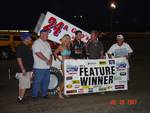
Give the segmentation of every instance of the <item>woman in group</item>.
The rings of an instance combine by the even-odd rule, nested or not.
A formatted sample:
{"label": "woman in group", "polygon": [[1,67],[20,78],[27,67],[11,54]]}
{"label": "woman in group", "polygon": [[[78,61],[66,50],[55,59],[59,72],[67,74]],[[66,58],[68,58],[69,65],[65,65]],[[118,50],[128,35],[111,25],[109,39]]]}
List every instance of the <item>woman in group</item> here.
{"label": "woman in group", "polygon": [[[63,74],[62,74],[64,78],[64,61],[66,59],[70,59],[71,50],[70,49],[71,39],[70,35],[66,34],[62,37],[61,42],[61,44],[56,50],[54,53],[55,57],[60,61],[61,61],[61,66],[62,72]],[[60,99],[64,99],[63,93],[64,89],[64,80],[60,86],[58,93],[58,95]],[[59,52],[61,56],[60,58],[59,56]]]}

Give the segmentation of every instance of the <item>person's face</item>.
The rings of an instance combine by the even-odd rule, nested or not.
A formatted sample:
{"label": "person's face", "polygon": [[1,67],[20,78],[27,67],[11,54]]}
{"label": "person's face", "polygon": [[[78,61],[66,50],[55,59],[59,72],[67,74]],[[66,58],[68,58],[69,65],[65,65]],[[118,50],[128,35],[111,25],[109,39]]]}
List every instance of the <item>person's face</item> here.
{"label": "person's face", "polygon": [[66,39],[66,43],[67,45],[70,44],[70,37],[67,36]]}
{"label": "person's face", "polygon": [[83,34],[79,32],[76,36],[77,38],[77,40],[81,40],[83,36]]}
{"label": "person's face", "polygon": [[27,45],[31,45],[32,44],[32,40],[31,37],[28,37],[25,41],[25,42]]}
{"label": "person's face", "polygon": [[124,41],[124,39],[117,39],[117,41],[118,45],[122,45]]}
{"label": "person's face", "polygon": [[43,32],[40,34],[40,38],[45,41],[48,39],[48,32]]}
{"label": "person's face", "polygon": [[97,34],[95,33],[91,33],[91,38],[92,40],[96,40],[97,38]]}

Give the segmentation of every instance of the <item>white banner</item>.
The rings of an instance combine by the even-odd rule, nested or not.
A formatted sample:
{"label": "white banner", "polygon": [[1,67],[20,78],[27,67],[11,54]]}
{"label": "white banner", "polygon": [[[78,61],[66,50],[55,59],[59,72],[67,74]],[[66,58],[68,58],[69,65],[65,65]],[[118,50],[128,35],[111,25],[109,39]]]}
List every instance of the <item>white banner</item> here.
{"label": "white banner", "polygon": [[124,58],[117,58],[113,59],[108,59],[90,60],[76,60],[68,59],[70,60],[65,60],[64,65],[65,80],[64,89],[64,93],[65,95],[82,94],[89,93],[104,92],[109,91],[126,90],[128,89],[127,80],[128,73],[127,60]]}
{"label": "white banner", "polygon": [[40,29],[39,28],[38,35],[40,31],[40,30],[44,28],[44,29],[48,29],[50,31],[49,34],[49,40],[51,40],[55,42],[60,43],[60,39],[66,34],[69,34],[73,40],[75,37],[75,31],[78,30],[82,31],[83,35],[82,41],[87,42],[89,40],[90,36],[90,34],[79,28],[64,20],[53,14],[49,12],[48,11],[43,22]]}

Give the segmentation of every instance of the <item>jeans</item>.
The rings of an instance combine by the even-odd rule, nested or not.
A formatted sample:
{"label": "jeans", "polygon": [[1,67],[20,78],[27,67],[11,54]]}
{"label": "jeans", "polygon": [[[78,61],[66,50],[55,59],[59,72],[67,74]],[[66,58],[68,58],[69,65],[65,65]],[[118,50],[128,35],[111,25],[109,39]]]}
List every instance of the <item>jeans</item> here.
{"label": "jeans", "polygon": [[40,89],[41,90],[42,96],[46,96],[48,91],[48,88],[50,80],[50,69],[34,69],[34,72],[35,76],[33,82],[32,93],[32,97],[38,97],[38,93]]}

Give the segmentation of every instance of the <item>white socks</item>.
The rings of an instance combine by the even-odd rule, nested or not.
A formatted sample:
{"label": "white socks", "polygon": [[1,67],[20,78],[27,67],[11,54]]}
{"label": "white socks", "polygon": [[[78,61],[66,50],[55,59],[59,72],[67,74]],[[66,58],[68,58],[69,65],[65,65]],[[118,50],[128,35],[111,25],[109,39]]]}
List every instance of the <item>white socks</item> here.
{"label": "white socks", "polygon": [[18,96],[18,98],[20,101],[24,98],[23,97]]}

